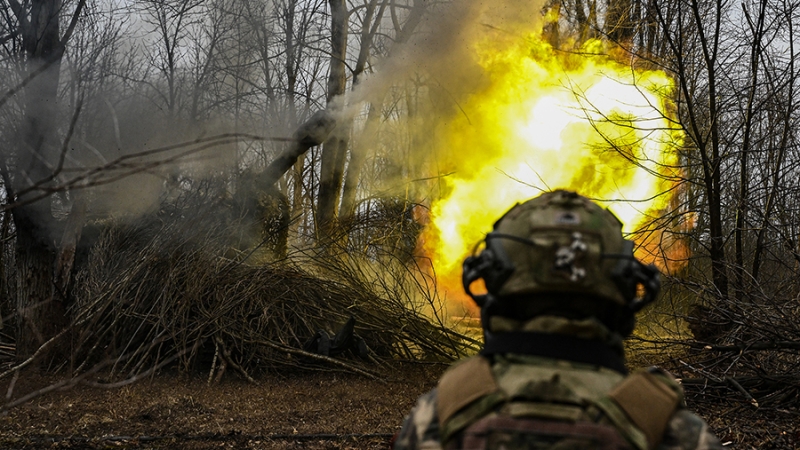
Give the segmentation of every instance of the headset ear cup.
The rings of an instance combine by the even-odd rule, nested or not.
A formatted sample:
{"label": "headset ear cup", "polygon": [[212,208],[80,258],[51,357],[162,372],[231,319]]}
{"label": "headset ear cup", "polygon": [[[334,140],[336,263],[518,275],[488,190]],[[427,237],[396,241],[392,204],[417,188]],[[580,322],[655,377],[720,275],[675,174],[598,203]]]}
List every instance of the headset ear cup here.
{"label": "headset ear cup", "polygon": [[486,239],[486,247],[476,256],[467,257],[462,264],[462,284],[466,293],[474,300],[479,307],[483,308],[487,300],[487,295],[474,294],[471,289],[472,283],[479,279],[483,279],[489,294],[496,294],[514,271],[514,267],[507,256],[501,244],[489,233]]}
{"label": "headset ear cup", "polygon": [[632,241],[624,240],[623,247],[621,254],[615,266],[610,275],[621,294],[626,304],[631,305],[636,299],[637,282],[634,278],[634,269],[636,261],[633,255],[633,247],[634,245]]}
{"label": "headset ear cup", "polygon": [[480,277],[477,268],[479,262],[478,257],[474,256],[468,256],[464,261],[462,265],[462,283],[464,287],[465,291],[470,292],[469,285]]}
{"label": "headset ear cup", "polygon": [[637,261],[637,266],[633,274],[633,278],[637,286],[642,285],[644,289],[644,295],[640,298],[636,298],[630,303],[630,307],[633,312],[637,312],[649,304],[656,300],[661,285],[659,271],[654,265],[645,265]]}
{"label": "headset ear cup", "polygon": [[486,240],[486,248],[483,252],[486,256],[488,264],[482,275],[486,283],[487,290],[493,294],[497,294],[508,280],[514,272],[515,268],[502,245],[499,238],[492,233],[488,233]]}
{"label": "headset ear cup", "polygon": [[483,252],[477,256],[471,256],[466,258],[462,266],[462,284],[465,291],[475,302],[482,309],[486,302],[488,296],[473,293],[471,289],[472,283],[479,279],[484,278],[483,273],[487,264],[484,252]]}

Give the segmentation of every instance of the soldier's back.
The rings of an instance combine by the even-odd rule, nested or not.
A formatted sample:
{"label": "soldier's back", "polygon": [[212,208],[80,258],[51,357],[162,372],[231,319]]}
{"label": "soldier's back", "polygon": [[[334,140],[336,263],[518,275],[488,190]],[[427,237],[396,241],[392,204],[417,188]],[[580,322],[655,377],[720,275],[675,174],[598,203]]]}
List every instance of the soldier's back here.
{"label": "soldier's back", "polygon": [[[496,355],[492,361],[482,357],[471,358],[455,366],[444,375],[437,389],[436,410],[440,428],[440,438],[445,449],[605,449],[631,449],[646,450],[660,445],[682,403],[681,387],[663,372],[643,371],[628,376],[604,367],[530,356]],[[680,420],[701,420],[692,414],[681,413]],[[695,438],[689,437],[674,448],[696,448],[680,446]]]}

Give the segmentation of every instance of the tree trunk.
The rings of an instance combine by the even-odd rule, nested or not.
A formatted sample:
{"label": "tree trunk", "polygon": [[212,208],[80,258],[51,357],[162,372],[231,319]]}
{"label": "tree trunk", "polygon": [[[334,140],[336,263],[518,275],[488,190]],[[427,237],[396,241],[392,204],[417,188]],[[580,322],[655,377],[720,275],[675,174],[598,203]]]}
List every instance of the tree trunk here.
{"label": "tree trunk", "polygon": [[355,212],[357,190],[362,171],[367,155],[367,145],[375,140],[376,131],[380,121],[380,105],[376,104],[369,104],[369,111],[364,130],[351,152],[351,157],[348,166],[342,197],[341,215],[345,223],[353,219]]}
{"label": "tree trunk", "polygon": [[[351,221],[355,212],[356,196],[363,166],[366,159],[367,145],[374,140],[375,135],[374,130],[379,122],[381,103],[371,103],[369,107],[368,117],[361,137],[351,150],[351,154],[344,183],[340,215],[345,223]],[[366,69],[372,43],[386,7],[387,2],[383,1],[376,15],[376,10],[379,0],[371,0],[367,7],[362,24],[360,48],[359,55],[353,73],[353,90],[357,86],[361,75]]]}
{"label": "tree trunk", "polygon": [[[74,17],[62,41],[60,37],[59,20],[62,4],[61,0],[34,0],[27,9],[13,0],[11,5],[20,24],[27,74],[40,73],[31,79],[23,91],[24,111],[18,142],[16,172],[12,178],[13,187],[7,190],[10,199],[17,192],[17,201],[25,202],[26,197],[38,195],[46,188],[54,176],[59,156],[55,134],[58,117],[58,91],[60,64],[64,49],[64,42],[68,39],[85,2],[79,3]],[[62,299],[54,296],[54,267],[56,252],[51,227],[53,219],[50,209],[50,200],[48,198],[15,208],[12,213],[17,234],[16,241],[17,288],[16,299],[18,326],[16,350],[18,360],[28,359],[43,343],[68,326],[67,306]],[[59,346],[55,346],[40,362],[45,363],[60,352]]]}
{"label": "tree trunk", "polygon": [[550,6],[546,14],[546,19],[542,30],[542,34],[545,41],[550,44],[553,48],[558,49],[560,46],[560,31],[558,18],[561,16],[561,10],[562,4],[561,0],[555,0]]}
{"label": "tree trunk", "polygon": [[[762,1],[756,26],[745,9],[745,15],[754,30],[754,41],[751,48],[750,69],[750,82],[748,88],[747,104],[745,111],[745,120],[740,161],[739,195],[734,238],[735,242],[736,297],[740,301],[744,300],[744,295],[747,285],[745,274],[744,245],[745,232],[748,227],[747,217],[749,213],[748,202],[750,195],[749,188],[751,184],[749,169],[749,155],[751,151],[751,134],[753,130],[756,112],[755,99],[759,84],[759,69],[762,47],[762,38],[764,30],[765,10],[766,5]],[[769,212],[765,212],[765,218],[769,217]],[[761,252],[757,247],[756,252]]]}
{"label": "tree trunk", "polygon": [[66,221],[55,263],[54,276],[54,286],[56,298],[60,301],[68,303],[71,302],[72,274],[77,250],[81,237],[86,218],[88,205],[82,191],[73,193],[73,205],[69,216]]}
{"label": "tree trunk", "polygon": [[[8,317],[10,318],[14,316],[13,312],[17,307],[13,303],[11,293],[13,289],[8,281],[9,263],[11,258],[6,259],[5,252],[0,255],[0,332],[14,333],[5,329],[6,325],[4,318]],[[0,241],[7,242],[13,232],[11,224],[11,212],[3,212],[0,221]],[[3,184],[6,185],[6,177],[3,177]]]}
{"label": "tree trunk", "polygon": [[[323,145],[317,213],[317,223],[318,237],[327,238],[335,225],[340,198],[344,171],[345,158],[349,141],[346,128],[339,126],[339,133],[334,133]],[[345,0],[329,0],[331,11],[331,34],[332,38],[330,68],[327,91],[327,101],[329,109],[335,107],[332,103],[335,97],[342,95],[345,91],[346,85],[346,68],[345,64],[347,35],[347,6]]]}
{"label": "tree trunk", "polygon": [[[42,232],[29,212],[15,209],[14,215],[17,232],[16,258],[17,276],[17,307],[18,329],[16,345],[17,360],[24,360],[32,356],[41,345],[62,330],[68,325],[68,320],[66,304],[54,295],[53,282],[53,264],[56,254],[55,247],[41,236]],[[59,353],[58,349],[53,349],[51,355]],[[40,361],[44,363],[49,357]]]}
{"label": "tree trunk", "polygon": [[[286,93],[287,102],[286,105],[289,123],[294,127],[297,121],[297,114],[295,102],[297,74],[298,69],[297,64],[297,48],[294,37],[295,35],[295,15],[296,1],[291,1],[284,6],[285,28],[284,33],[285,37],[286,57],[285,69],[287,78]],[[304,154],[299,156],[294,166],[291,174],[292,192],[291,210],[290,216],[299,216],[303,211],[303,191],[304,187],[303,176],[305,161]]]}

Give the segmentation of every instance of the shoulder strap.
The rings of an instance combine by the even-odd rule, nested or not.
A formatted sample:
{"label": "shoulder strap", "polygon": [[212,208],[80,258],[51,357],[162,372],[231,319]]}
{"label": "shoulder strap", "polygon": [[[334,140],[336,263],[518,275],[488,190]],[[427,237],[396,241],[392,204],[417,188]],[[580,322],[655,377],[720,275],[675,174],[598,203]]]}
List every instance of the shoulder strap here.
{"label": "shoulder strap", "polygon": [[437,413],[441,424],[445,423],[457,412],[477,399],[499,391],[488,360],[480,355],[463,361],[447,370],[440,380],[437,389]]}
{"label": "shoulder strap", "polygon": [[[679,384],[667,373],[659,369],[653,368],[647,370],[639,371],[627,377],[616,386],[605,396],[596,401],[596,406],[601,409],[621,433],[639,450],[653,449],[659,444],[671,418],[682,401],[682,391]],[[468,359],[448,369],[442,377],[437,388],[437,413],[443,434],[449,436],[469,423],[472,418],[479,417],[486,411],[503,400],[503,395],[496,382],[488,360],[480,355]],[[478,410],[465,415],[466,419],[449,423],[457,413],[474,402]]]}
{"label": "shoulder strap", "polygon": [[652,369],[639,371],[627,377],[610,391],[606,397],[600,399],[597,404],[634,445],[641,449],[654,449],[660,442],[669,422],[682,400],[681,390],[679,385],[667,374],[659,369]]}

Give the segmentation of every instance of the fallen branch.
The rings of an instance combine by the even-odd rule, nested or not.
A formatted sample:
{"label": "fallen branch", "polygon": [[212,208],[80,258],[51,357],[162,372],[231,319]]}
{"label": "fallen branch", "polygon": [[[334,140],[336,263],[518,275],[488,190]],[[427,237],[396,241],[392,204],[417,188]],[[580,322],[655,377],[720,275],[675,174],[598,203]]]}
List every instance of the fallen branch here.
{"label": "fallen branch", "polygon": [[732,377],[725,377],[725,381],[745,396],[747,400],[757,408],[759,405],[755,398],[737,381]]}
{"label": "fallen branch", "polygon": [[693,348],[697,348],[710,351],[725,352],[737,352],[771,350],[800,350],[800,341],[763,341],[748,343],[740,345],[715,345],[708,343],[697,341],[690,341],[683,344]]}
{"label": "fallen branch", "polygon": [[23,404],[33,399],[53,391],[61,389],[67,389],[74,386],[87,377],[97,372],[111,363],[107,361],[98,364],[90,370],[79,376],[71,378],[67,378],[40,389],[32,392],[14,401],[8,402],[4,404],[0,407],[0,412],[4,412],[19,405]]}
{"label": "fallen branch", "polygon": [[234,362],[230,352],[225,345],[221,337],[215,336],[215,341],[222,349],[222,356],[232,367],[238,371],[252,384],[258,384],[247,372],[243,367]]}
{"label": "fallen branch", "polygon": [[92,387],[98,388],[111,389],[120,387],[131,384],[154,373],[192,350],[192,348],[185,348],[176,354],[166,359],[160,363],[141,373],[127,379],[113,383],[103,383],[87,381],[82,381],[82,384]]}
{"label": "fallen branch", "polygon": [[372,373],[340,360],[326,356],[308,352],[298,349],[277,344],[272,342],[260,340],[252,340],[249,342],[270,347],[280,351],[289,353],[294,355],[301,356],[326,362],[333,364],[375,380],[385,383],[385,380]]}
{"label": "fallen branch", "polygon": [[67,333],[71,328],[71,326],[69,326],[51,338],[40,346],[33,355],[28,358],[28,359],[17,365],[0,374],[0,379],[4,378],[10,374],[20,370],[24,368],[33,362],[39,356],[51,345],[56,341]]}
{"label": "fallen branch", "polygon": [[734,381],[740,385],[752,388],[760,384],[769,386],[782,385],[784,386],[796,384],[800,388],[800,376],[796,375],[766,375],[762,376],[751,376],[729,377],[720,378],[712,376],[708,377],[690,378],[681,378],[680,383],[684,385],[708,385],[714,387],[724,387],[730,384],[729,379]]}
{"label": "fallen branch", "polygon": [[20,371],[16,371],[9,384],[6,395],[6,401],[10,400],[12,397],[14,388],[19,377]]}

